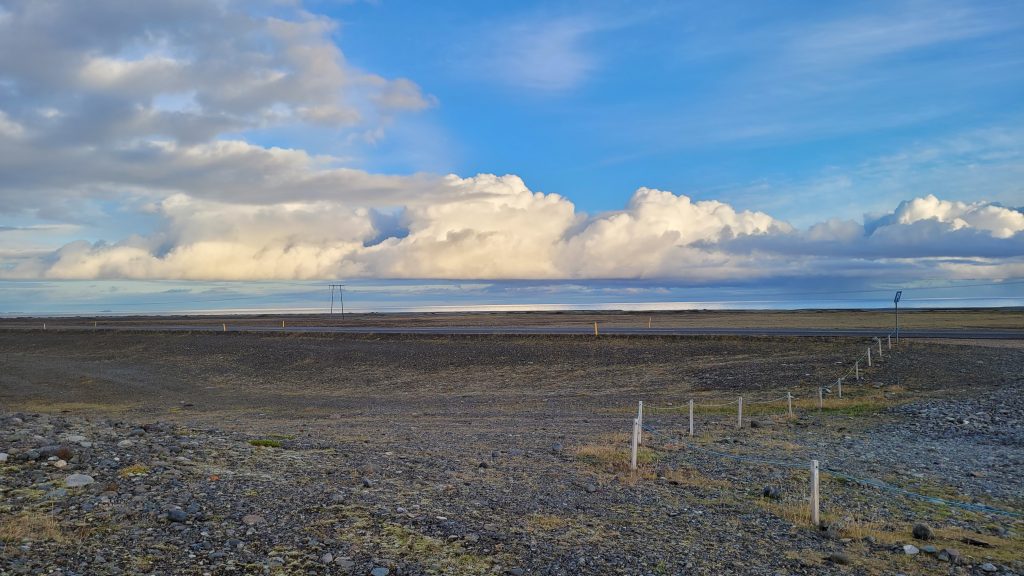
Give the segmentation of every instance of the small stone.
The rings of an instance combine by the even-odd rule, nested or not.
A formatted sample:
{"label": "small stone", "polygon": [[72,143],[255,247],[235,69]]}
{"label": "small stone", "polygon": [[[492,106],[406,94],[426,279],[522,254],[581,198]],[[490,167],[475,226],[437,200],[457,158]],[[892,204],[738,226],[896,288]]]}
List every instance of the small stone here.
{"label": "small stone", "polygon": [[390,574],[390,570],[385,567],[374,567],[369,574],[372,576],[387,576]]}
{"label": "small stone", "polygon": [[921,550],[926,553],[929,554],[933,555],[937,553],[938,549],[933,545],[926,545],[921,547]]}
{"label": "small stone", "polygon": [[956,549],[946,548],[941,550],[937,556],[938,560],[945,561],[955,564],[959,563],[960,557],[960,552]]}
{"label": "small stone", "polygon": [[762,493],[763,497],[771,499],[777,500],[781,498],[781,491],[778,487],[774,486],[764,486]]}
{"label": "small stone", "polygon": [[464,538],[465,541],[471,543],[477,543],[479,540],[479,535],[472,533],[471,534],[467,534]]}
{"label": "small stone", "polygon": [[252,526],[264,524],[267,522],[262,516],[255,514],[248,514],[242,517],[242,522],[247,526]]}
{"label": "small stone", "polygon": [[563,449],[563,445],[559,442],[554,442],[551,446],[551,452],[555,454],[559,454],[561,453]]}
{"label": "small stone", "polygon": [[915,555],[919,553],[919,549],[915,546],[911,544],[907,544],[903,546],[903,550],[906,555]]}
{"label": "small stone", "polygon": [[57,459],[53,464],[53,466],[59,469],[63,469],[67,467],[69,465],[68,464],[65,460],[61,459]]}
{"label": "small stone", "polygon": [[843,565],[847,565],[850,563],[850,559],[848,555],[842,552],[834,552],[829,555],[828,560],[835,564]]}
{"label": "small stone", "polygon": [[373,486],[374,484],[372,480],[364,477],[362,480],[362,483],[364,487],[369,488]]}
{"label": "small stone", "polygon": [[761,423],[755,420],[751,420],[750,423],[750,428],[758,428],[762,427]]}
{"label": "small stone", "polygon": [[134,441],[127,439],[118,442],[117,445],[120,448],[126,448],[130,447],[134,445]]}
{"label": "small stone", "polygon": [[998,571],[997,567],[991,563],[983,563],[979,567],[981,571],[989,573],[993,573]]}
{"label": "small stone", "polygon": [[933,530],[929,525],[922,523],[918,523],[913,526],[912,531],[914,538],[921,540],[931,540],[934,536]]}
{"label": "small stone", "polygon": [[350,559],[344,558],[337,558],[334,563],[339,566],[342,570],[346,570],[346,571],[350,570],[355,566],[355,562]]}
{"label": "small stone", "polygon": [[186,512],[179,508],[172,508],[167,511],[167,517],[168,521],[178,523],[186,521],[188,516]]}
{"label": "small stone", "polygon": [[512,576],[522,576],[525,574],[525,570],[522,568],[518,567],[514,567],[509,570],[509,574]]}
{"label": "small stone", "polygon": [[587,484],[584,489],[588,493],[595,493],[598,489],[596,485],[592,484]]}
{"label": "small stone", "polygon": [[95,482],[94,478],[85,474],[71,474],[65,480],[65,485],[70,488],[76,488],[89,485]]}
{"label": "small stone", "polygon": [[478,465],[478,468],[482,469],[486,469],[490,467],[489,463],[485,461],[481,461]]}
{"label": "small stone", "polygon": [[4,463],[8,461],[9,455],[6,453],[0,452],[0,463]]}
{"label": "small stone", "polygon": [[334,559],[334,557],[332,553],[329,552],[324,554],[321,558],[321,562],[325,564],[327,564],[331,563]]}

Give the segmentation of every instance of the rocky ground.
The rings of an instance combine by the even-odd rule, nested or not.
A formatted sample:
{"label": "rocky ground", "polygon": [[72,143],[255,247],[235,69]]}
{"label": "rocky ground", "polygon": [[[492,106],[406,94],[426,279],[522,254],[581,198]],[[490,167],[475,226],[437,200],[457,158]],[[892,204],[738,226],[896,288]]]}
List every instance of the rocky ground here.
{"label": "rocky ground", "polygon": [[[1020,348],[912,342],[845,388],[843,401],[832,390],[818,411],[815,386],[847,368],[863,343],[842,339],[299,337],[240,335],[30,335],[0,333],[0,573],[7,574],[887,574],[1024,574],[1024,480],[1024,354]],[[1018,513],[1012,516],[925,501],[825,472],[821,481],[823,526],[809,526],[807,464],[814,457],[823,467],[928,496]],[[628,425],[639,397],[646,401],[644,443],[637,472],[628,470]],[[794,417],[786,416],[785,403],[756,404],[789,391],[797,397]],[[737,429],[732,399],[740,393],[748,399],[744,428]],[[687,399],[697,398],[697,436],[687,437]]]}

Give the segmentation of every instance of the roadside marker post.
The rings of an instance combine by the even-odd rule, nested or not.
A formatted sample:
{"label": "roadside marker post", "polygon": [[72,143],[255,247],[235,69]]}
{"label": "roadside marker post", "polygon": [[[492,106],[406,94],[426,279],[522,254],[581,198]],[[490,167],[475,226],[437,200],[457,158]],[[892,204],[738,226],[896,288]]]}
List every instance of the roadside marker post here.
{"label": "roadside marker post", "polygon": [[887,348],[891,350],[892,348],[892,338],[890,333],[888,336],[887,334]]}
{"label": "roadside marker post", "polygon": [[878,345],[878,352],[879,360],[883,359],[883,355],[881,339],[876,337],[876,338]]}
{"label": "roadside marker post", "polygon": [[285,327],[285,322],[283,319],[281,322],[281,328],[284,329]]}
{"label": "roadside marker post", "polygon": [[820,503],[819,480],[819,464],[818,460],[812,460],[811,465],[811,482],[810,511],[812,524],[815,526],[820,526],[820,517],[819,513]]}
{"label": "roadside marker post", "polygon": [[42,325],[43,332],[44,331],[46,331],[46,325],[45,321]]}
{"label": "roadside marker post", "polygon": [[633,420],[633,428],[631,446],[631,457],[630,470],[637,470],[638,446],[638,433],[639,425],[638,421],[635,417]]}
{"label": "roadside marker post", "polygon": [[597,336],[599,335],[598,326],[598,324],[595,320],[594,325],[594,335]]}
{"label": "roadside marker post", "polygon": [[789,416],[793,416],[792,397],[792,396],[791,392],[787,392],[788,414]]}
{"label": "roadside marker post", "polygon": [[872,367],[871,349],[869,346],[867,349],[867,363],[868,367]]}
{"label": "roadside marker post", "polygon": [[226,327],[226,323],[223,323],[222,326],[222,331],[225,332],[227,331]]}
{"label": "roadside marker post", "polygon": [[742,428],[743,399],[741,395],[738,399],[738,415],[737,428],[740,429]]}
{"label": "roadside marker post", "polygon": [[689,435],[691,438],[694,434],[694,401],[691,399],[689,402]]}

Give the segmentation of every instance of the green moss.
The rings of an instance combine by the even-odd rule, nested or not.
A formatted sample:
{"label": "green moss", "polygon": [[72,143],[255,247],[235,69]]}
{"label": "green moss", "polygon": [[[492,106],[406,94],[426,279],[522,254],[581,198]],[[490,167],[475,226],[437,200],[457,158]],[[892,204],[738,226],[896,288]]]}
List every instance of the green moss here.
{"label": "green moss", "polygon": [[282,446],[282,442],[280,440],[268,439],[255,439],[249,441],[249,444],[256,447],[262,447],[279,448]]}

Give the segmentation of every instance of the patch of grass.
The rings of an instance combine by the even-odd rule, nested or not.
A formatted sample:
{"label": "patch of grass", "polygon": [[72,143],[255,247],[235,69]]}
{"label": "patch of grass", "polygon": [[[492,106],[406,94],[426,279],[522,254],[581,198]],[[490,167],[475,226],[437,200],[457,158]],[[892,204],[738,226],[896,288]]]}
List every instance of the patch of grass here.
{"label": "patch of grass", "polygon": [[269,434],[268,437],[269,439],[280,440],[295,440],[295,435],[275,434]]}
{"label": "patch of grass", "polygon": [[557,515],[536,513],[526,517],[525,522],[528,528],[535,528],[546,531],[556,530],[568,526],[569,520],[564,516]]}
{"label": "patch of grass", "polygon": [[252,439],[254,440],[249,440],[249,444],[256,447],[262,447],[279,448],[282,446],[282,442],[280,440],[270,439]]}
{"label": "patch of grass", "polygon": [[118,471],[119,476],[127,478],[128,477],[147,474],[150,469],[146,465],[139,463],[124,467]]}
{"label": "patch of grass", "polygon": [[30,541],[42,542],[47,541],[61,543],[65,541],[65,536],[55,518],[45,513],[23,513],[15,517],[8,517],[0,518],[0,541],[11,543]]}
{"label": "patch of grass", "polygon": [[[595,443],[579,446],[575,451],[577,459],[587,464],[609,472],[630,472],[631,451],[628,445],[605,443]],[[637,459],[638,467],[651,467],[659,458],[655,451],[642,445],[638,450]]]}

